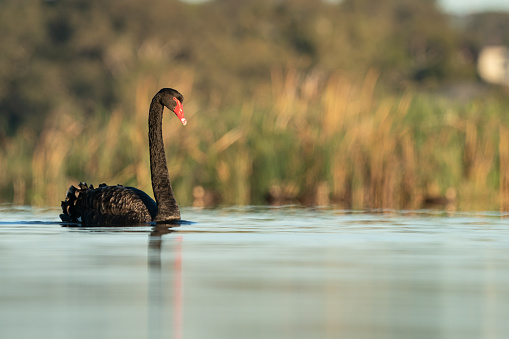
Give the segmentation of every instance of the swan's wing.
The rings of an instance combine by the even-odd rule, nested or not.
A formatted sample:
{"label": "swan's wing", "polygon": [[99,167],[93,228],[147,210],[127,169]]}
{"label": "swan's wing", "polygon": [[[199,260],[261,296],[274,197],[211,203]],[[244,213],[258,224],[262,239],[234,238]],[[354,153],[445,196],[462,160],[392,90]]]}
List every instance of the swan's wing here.
{"label": "swan's wing", "polygon": [[62,202],[62,206],[64,213],[61,217],[62,220],[68,222],[80,222],[84,225],[91,226],[111,226],[134,225],[146,223],[151,221],[153,210],[158,211],[154,201],[147,195],[140,190],[121,186],[110,186],[102,185],[98,188],[92,189],[85,185],[80,185],[80,189],[74,188],[70,188],[67,195],[66,201]]}
{"label": "swan's wing", "polygon": [[156,217],[157,213],[157,204],[148,194],[141,190],[134,187],[125,187],[125,188],[130,190],[137,195],[140,200],[141,200],[148,210],[153,220]]}

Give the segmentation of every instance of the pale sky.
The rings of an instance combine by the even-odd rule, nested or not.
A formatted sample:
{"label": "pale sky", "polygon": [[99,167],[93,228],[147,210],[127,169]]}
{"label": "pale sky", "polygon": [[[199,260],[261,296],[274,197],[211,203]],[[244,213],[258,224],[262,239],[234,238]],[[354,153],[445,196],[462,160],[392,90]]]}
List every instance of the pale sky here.
{"label": "pale sky", "polygon": [[[509,11],[509,0],[438,0],[445,12],[452,14],[460,14],[458,15],[469,14],[474,12],[487,11],[487,10],[494,11]],[[203,2],[208,0],[181,0],[188,2]],[[327,0],[325,1],[337,2],[342,0]]]}
{"label": "pale sky", "polygon": [[449,13],[454,14],[468,14],[474,12],[484,11],[488,10],[499,11],[509,11],[509,0],[438,0],[444,10]]}

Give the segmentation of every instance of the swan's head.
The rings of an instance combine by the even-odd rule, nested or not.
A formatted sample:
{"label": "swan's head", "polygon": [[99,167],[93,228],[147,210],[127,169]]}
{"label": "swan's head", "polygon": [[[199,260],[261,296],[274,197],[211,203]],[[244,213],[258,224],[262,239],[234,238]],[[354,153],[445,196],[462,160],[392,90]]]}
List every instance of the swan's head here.
{"label": "swan's head", "polygon": [[184,116],[183,107],[182,103],[184,99],[183,95],[176,90],[169,88],[162,88],[158,93],[160,96],[161,103],[169,109],[173,111],[177,116],[183,125],[187,125],[187,121]]}

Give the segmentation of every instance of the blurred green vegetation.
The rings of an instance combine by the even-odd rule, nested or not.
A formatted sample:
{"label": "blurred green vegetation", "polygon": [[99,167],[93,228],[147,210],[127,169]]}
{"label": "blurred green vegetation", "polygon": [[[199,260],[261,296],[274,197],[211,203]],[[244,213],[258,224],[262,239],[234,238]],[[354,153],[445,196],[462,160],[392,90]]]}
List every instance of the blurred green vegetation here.
{"label": "blurred green vegetation", "polygon": [[432,0],[345,0],[339,3],[316,0],[275,1],[271,0],[219,0],[196,4],[167,0],[136,1],[132,0],[45,0],[3,0],[0,4],[0,164],[0,201],[51,206],[58,205],[69,185],[80,182],[134,185],[151,193],[148,163],[147,115],[150,98],[162,87],[174,87],[185,95],[184,110],[189,123],[185,128],[168,115],[163,123],[170,175],[180,205],[277,203],[336,204],[344,208],[419,208],[433,202],[453,203],[460,209],[508,209],[509,183],[505,173],[509,162],[509,127],[507,91],[481,84],[476,75],[475,61],[480,48],[489,44],[509,44],[508,13],[486,13],[460,18],[445,16]]}

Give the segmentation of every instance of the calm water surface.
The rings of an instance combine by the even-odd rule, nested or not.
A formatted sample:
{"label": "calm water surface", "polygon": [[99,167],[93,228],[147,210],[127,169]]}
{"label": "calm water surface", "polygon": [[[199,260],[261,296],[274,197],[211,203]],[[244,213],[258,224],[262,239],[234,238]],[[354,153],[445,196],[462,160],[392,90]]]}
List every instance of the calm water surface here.
{"label": "calm water surface", "polygon": [[182,209],[183,218],[195,222],[171,229],[147,227],[115,228],[80,228],[60,227],[57,209],[34,209],[0,205],[0,338],[357,338],[509,338],[509,220],[496,213],[459,213],[452,215],[439,212],[346,213],[339,211],[291,208],[228,208],[213,210]]}

